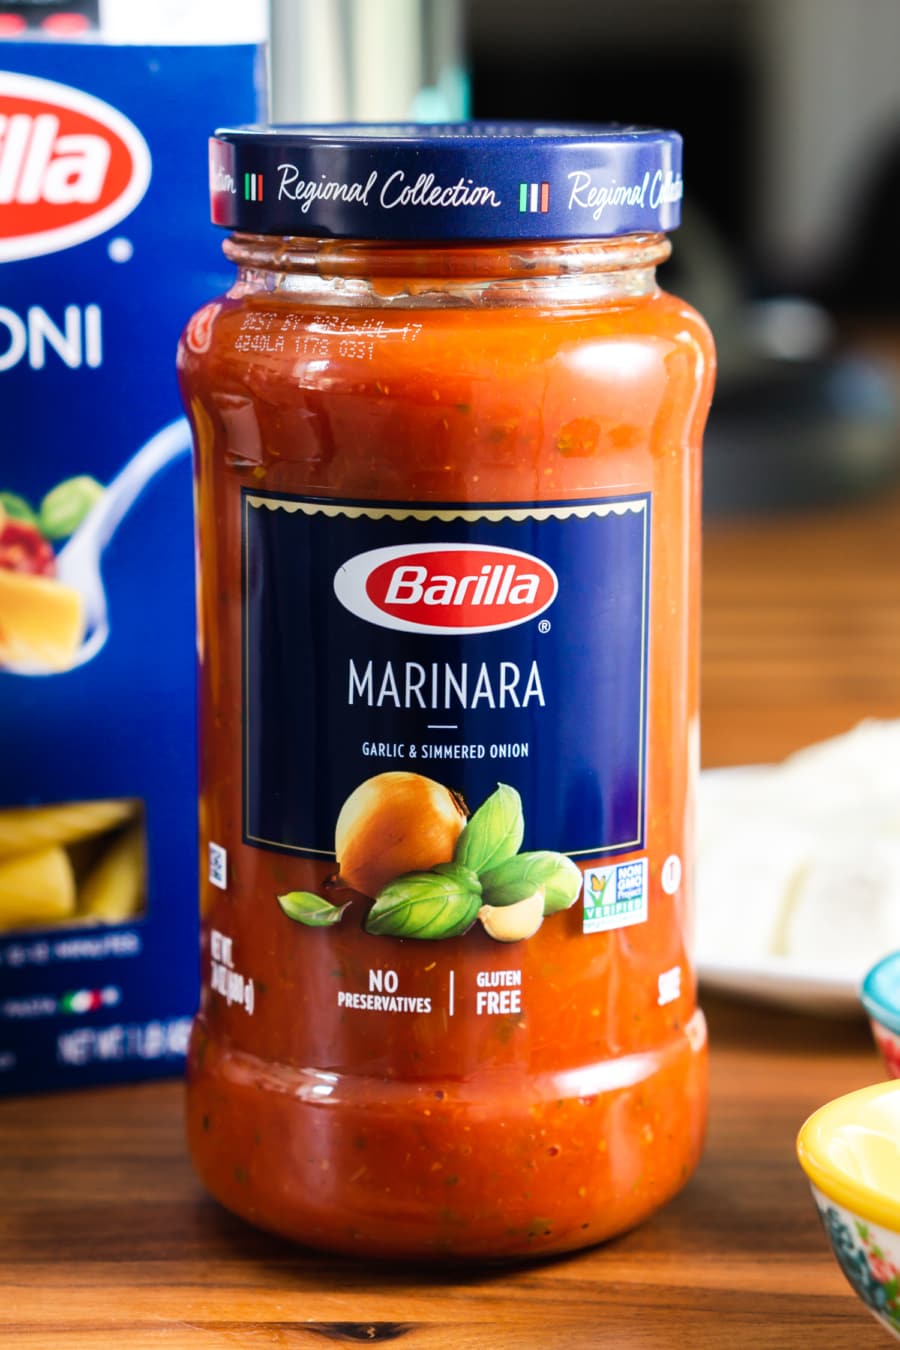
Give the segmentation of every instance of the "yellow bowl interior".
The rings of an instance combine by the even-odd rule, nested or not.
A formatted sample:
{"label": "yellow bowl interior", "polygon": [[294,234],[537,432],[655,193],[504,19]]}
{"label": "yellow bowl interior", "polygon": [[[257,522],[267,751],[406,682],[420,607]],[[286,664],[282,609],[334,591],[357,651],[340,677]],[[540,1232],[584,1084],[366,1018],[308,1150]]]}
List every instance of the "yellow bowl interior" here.
{"label": "yellow bowl interior", "polygon": [[808,1177],[828,1198],[849,1209],[862,1218],[900,1233],[900,1081],[893,1081],[860,1090],[837,1099],[820,1108],[806,1121],[799,1133],[797,1144],[798,1158]]}

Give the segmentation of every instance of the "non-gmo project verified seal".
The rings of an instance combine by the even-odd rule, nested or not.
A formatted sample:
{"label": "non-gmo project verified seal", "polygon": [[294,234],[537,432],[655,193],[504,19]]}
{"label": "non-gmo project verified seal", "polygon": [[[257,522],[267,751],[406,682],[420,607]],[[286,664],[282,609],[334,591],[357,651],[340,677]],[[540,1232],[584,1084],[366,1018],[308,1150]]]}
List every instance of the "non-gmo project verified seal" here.
{"label": "non-gmo project verified seal", "polygon": [[612,930],[645,922],[647,918],[647,858],[642,858],[622,863],[589,869],[585,872],[583,892],[583,932],[587,934]]}

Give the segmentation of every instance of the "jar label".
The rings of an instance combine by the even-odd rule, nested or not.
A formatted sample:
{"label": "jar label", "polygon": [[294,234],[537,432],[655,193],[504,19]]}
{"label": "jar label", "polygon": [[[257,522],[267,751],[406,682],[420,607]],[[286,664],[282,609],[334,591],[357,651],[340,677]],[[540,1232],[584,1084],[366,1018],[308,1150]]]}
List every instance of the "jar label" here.
{"label": "jar label", "polygon": [[[509,826],[520,837],[512,852],[549,851],[585,860],[638,851],[644,844],[650,495],[551,503],[429,506],[313,499],[246,490],[242,492],[243,587],[243,825],[246,844],[327,860],[337,858],[336,837],[379,774],[420,775],[472,814],[483,805],[489,835]],[[419,815],[422,838],[400,871],[451,862],[464,813],[444,836],[427,802]],[[391,842],[402,827],[388,812],[371,839],[390,871]],[[495,861],[510,857],[509,841],[495,852]],[[339,856],[342,877],[354,870]]]}

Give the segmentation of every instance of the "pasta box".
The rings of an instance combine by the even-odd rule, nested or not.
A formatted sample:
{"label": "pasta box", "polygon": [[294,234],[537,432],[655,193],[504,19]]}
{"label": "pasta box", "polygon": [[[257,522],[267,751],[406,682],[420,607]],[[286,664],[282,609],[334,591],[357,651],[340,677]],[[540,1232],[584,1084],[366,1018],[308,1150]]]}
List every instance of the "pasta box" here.
{"label": "pasta box", "polygon": [[107,42],[99,19],[82,6],[85,36],[72,41],[36,34],[24,19],[7,31],[23,35],[0,43],[0,378],[3,433],[0,449],[0,1095],[180,1072],[198,988],[194,601],[190,438],[181,414],[173,367],[177,339],[188,315],[228,278],[217,235],[207,223],[204,161],[208,127],[223,116],[250,121],[260,113],[260,48],[249,40],[210,46]]}

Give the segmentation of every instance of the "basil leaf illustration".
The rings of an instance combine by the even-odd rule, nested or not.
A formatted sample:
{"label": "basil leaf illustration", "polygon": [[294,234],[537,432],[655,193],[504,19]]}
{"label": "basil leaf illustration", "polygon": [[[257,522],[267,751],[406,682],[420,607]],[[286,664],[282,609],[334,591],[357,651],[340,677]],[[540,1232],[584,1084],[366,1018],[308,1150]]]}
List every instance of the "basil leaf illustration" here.
{"label": "basil leaf illustration", "polygon": [[435,865],[431,870],[437,874],[454,878],[464,884],[475,893],[480,894],[482,889],[478,874],[462,864],[457,862],[449,862]]}
{"label": "basil leaf illustration", "polygon": [[77,529],[89,512],[104,494],[105,488],[96,480],[86,474],[65,480],[48,492],[41,502],[37,524],[46,539],[56,540],[68,537]]}
{"label": "basil leaf illustration", "polygon": [[482,873],[481,878],[485,903],[495,906],[504,906],[516,903],[540,886],[544,891],[544,916],[572,907],[579,894],[582,884],[582,875],[576,864],[566,855],[548,851],[534,851],[520,854]]}
{"label": "basil leaf illustration", "polygon": [[509,907],[517,904],[533,895],[537,889],[541,890],[542,906],[544,898],[543,888],[538,886],[526,877],[510,880],[499,886],[493,886],[484,891],[483,898],[484,903],[493,907]]}
{"label": "basil leaf illustration", "polygon": [[327,927],[337,923],[350,901],[341,906],[335,906],[314,893],[295,891],[277,897],[279,905],[287,917],[306,926],[319,927]]}
{"label": "basil leaf illustration", "polygon": [[472,887],[462,874],[432,871],[409,873],[396,878],[381,890],[367,917],[365,927],[369,934],[429,940],[461,935],[475,922],[481,903],[480,888]]}
{"label": "basil leaf illustration", "polygon": [[496,866],[517,853],[524,835],[524,821],[520,794],[513,788],[504,784],[498,784],[497,790],[486,799],[470,818],[459,837],[455,848],[453,861],[464,865],[480,875],[486,870]]}
{"label": "basil leaf illustration", "polygon": [[26,523],[37,527],[37,516],[27,500],[20,495],[3,490],[0,494],[0,519],[4,516],[10,519]]}

